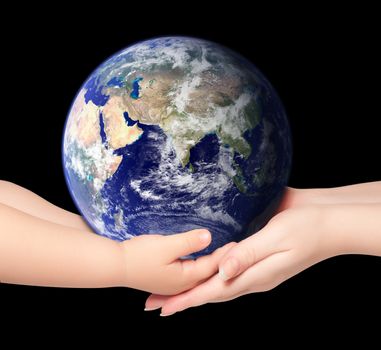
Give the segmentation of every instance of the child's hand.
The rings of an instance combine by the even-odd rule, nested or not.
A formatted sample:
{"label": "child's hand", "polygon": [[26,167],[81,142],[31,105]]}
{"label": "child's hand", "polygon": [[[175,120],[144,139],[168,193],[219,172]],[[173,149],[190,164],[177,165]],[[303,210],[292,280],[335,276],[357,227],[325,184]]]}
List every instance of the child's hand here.
{"label": "child's hand", "polygon": [[221,272],[193,289],[171,297],[165,297],[158,295],[153,295],[146,301],[146,308],[151,309],[162,307],[162,315],[168,315],[190,307],[197,306],[210,302],[218,302],[230,300],[249,293],[266,291],[275,287],[287,279],[328,256],[326,250],[322,248],[322,232],[320,224],[322,217],[321,210],[317,207],[310,206],[285,210],[277,215],[259,232],[240,242],[226,252],[219,264]]}
{"label": "child's hand", "polygon": [[381,256],[381,216],[381,182],[335,189],[321,190],[304,190],[288,189],[278,212],[261,231],[237,244],[226,252],[219,263],[220,273],[191,290],[171,297],[151,294],[146,303],[146,308],[151,310],[162,307],[162,315],[169,315],[187,308],[211,302],[227,301],[249,293],[267,291],[312,265],[329,257],[342,254],[364,254]]}
{"label": "child's hand", "polygon": [[194,230],[185,233],[167,236],[155,235],[142,235],[121,243],[122,250],[124,254],[126,266],[126,286],[163,295],[173,295],[192,288],[211,276],[218,270],[218,264],[220,259],[224,254],[234,243],[226,246],[217,250],[211,255],[202,257],[196,260],[180,260],[179,258],[201,250],[207,247],[211,241],[211,234],[206,230]]}

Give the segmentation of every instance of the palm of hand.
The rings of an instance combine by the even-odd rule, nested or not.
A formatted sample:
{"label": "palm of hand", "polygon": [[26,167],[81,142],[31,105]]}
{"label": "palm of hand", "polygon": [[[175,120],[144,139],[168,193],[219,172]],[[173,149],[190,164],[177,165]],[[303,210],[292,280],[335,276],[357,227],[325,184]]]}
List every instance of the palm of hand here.
{"label": "palm of hand", "polygon": [[314,196],[305,190],[287,189],[277,213],[262,230],[230,248],[220,262],[220,273],[215,275],[205,282],[190,290],[181,294],[170,297],[165,297],[158,295],[151,295],[146,302],[147,310],[162,307],[162,314],[167,315],[195,306],[201,305],[208,302],[220,302],[230,300],[249,293],[266,291],[271,289],[308,267],[328,257],[323,247],[320,228],[322,219],[323,207],[316,203]]}

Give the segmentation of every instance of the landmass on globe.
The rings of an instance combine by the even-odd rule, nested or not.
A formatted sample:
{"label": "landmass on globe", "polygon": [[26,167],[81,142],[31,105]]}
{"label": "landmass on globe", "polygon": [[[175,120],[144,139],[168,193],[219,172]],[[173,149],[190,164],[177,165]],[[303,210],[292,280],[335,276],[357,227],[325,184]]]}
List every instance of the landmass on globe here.
{"label": "landmass on globe", "polygon": [[201,227],[209,228],[213,235],[213,243],[204,254],[231,240],[241,239],[261,227],[272,211],[288,178],[291,158],[290,134],[284,110],[273,88],[254,66],[237,54],[217,44],[194,38],[168,37],[154,39],[138,43],[118,53],[102,64],[89,78],[79,92],[72,106],[66,124],[63,143],[63,163],[69,189],[79,209],[96,232],[113,239],[123,240],[136,235],[153,233],[168,234]]}

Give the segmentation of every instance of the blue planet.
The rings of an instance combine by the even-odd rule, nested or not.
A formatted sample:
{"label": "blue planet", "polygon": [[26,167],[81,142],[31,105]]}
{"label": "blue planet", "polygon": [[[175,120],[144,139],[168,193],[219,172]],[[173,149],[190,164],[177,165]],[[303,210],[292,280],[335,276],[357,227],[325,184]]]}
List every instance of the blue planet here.
{"label": "blue planet", "polygon": [[273,87],[255,66],[237,53],[216,43],[190,37],[161,37],[137,43],[117,53],[99,66],[90,76],[78,92],[67,118],[63,139],[63,163],[66,181],[74,202],[90,226],[96,233],[118,241],[144,234],[172,234],[199,228],[208,228],[212,234],[212,242],[209,247],[189,257],[194,258],[209,253],[231,241],[239,241],[263,227],[275,211],[289,176],[292,153],[290,129],[283,106]]}

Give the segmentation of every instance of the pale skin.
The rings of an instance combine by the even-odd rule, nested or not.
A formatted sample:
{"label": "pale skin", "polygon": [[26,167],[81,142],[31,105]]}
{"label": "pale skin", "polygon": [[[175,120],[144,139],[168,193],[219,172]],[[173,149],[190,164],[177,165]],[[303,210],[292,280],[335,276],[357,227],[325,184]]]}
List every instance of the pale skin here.
{"label": "pale skin", "polygon": [[381,182],[368,183],[329,189],[296,189],[288,188],[277,213],[262,230],[230,248],[221,259],[218,273],[203,283],[188,291],[173,296],[151,295],[146,301],[146,309],[152,310],[162,308],[161,316],[167,316],[186,309],[204,304],[227,301],[246,294],[267,291],[274,288],[291,277],[319,262],[330,257],[346,254],[363,254],[381,256]]}
{"label": "pale skin", "polygon": [[172,236],[144,235],[122,243],[118,243],[94,234],[80,216],[66,211],[51,204],[31,192],[9,182],[0,181],[0,281],[8,283],[68,287],[96,287],[127,286],[151,292],[146,304],[146,310],[161,308],[163,316],[205,303],[227,301],[245,294],[269,290],[296,274],[314,264],[329,257],[342,254],[365,254],[381,256],[381,182],[376,182],[331,189],[287,189],[277,214],[261,231],[237,244],[231,243],[209,256],[193,261],[181,261],[180,257],[205,248],[210,242],[210,234],[205,230],[197,230]]}
{"label": "pale skin", "polygon": [[211,236],[207,230],[196,230],[171,236],[145,235],[120,243],[94,234],[79,215],[74,214],[57,207],[24,188],[8,182],[0,181],[0,282],[41,286],[95,288],[100,287],[125,286],[163,295],[176,294],[194,287],[214,274],[218,269],[218,263],[229,246],[219,249],[211,255],[194,260],[183,261],[178,258],[203,249],[210,244]]}

